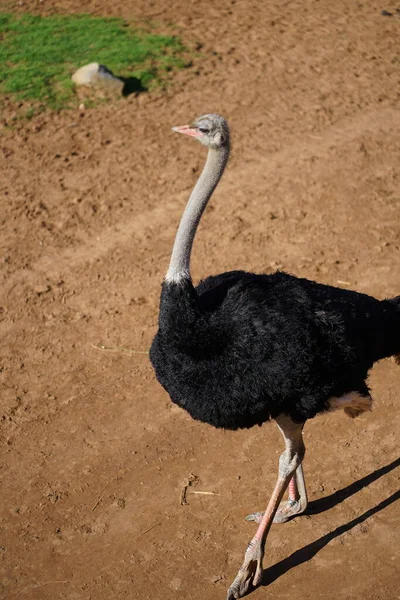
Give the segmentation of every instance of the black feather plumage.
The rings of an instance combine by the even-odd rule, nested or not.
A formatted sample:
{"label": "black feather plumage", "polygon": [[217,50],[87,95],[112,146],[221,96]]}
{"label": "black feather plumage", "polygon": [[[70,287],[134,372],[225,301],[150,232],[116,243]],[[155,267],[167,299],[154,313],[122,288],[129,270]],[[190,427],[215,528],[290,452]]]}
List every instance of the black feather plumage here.
{"label": "black feather plumage", "polygon": [[158,332],[151,347],[150,356],[158,380],[174,402],[189,412],[193,418],[226,429],[246,428],[266,421],[282,413],[290,415],[294,421],[302,422],[329,408],[329,399],[354,391],[368,396],[366,380],[369,370],[375,361],[400,352],[400,299],[380,301],[367,295],[320,284],[279,272],[272,275],[258,275],[240,271],[235,271],[207,278],[194,288],[189,278],[179,283],[163,283]]}

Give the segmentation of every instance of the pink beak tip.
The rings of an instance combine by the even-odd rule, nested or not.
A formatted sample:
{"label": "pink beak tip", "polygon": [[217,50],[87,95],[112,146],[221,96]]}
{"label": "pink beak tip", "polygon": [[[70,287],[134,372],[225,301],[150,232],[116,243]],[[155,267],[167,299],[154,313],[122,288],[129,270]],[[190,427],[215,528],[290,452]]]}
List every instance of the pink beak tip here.
{"label": "pink beak tip", "polygon": [[192,128],[188,125],[183,125],[185,126],[178,126],[172,127],[172,131],[188,135],[192,137],[202,137],[203,134],[197,129]]}

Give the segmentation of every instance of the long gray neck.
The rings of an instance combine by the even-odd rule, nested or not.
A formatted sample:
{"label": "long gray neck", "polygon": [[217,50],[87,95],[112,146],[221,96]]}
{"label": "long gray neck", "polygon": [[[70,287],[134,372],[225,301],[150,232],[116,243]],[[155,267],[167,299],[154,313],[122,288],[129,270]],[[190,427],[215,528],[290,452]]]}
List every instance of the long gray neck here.
{"label": "long gray neck", "polygon": [[207,159],[203,170],[194,188],[184,212],[176,235],[169,267],[165,279],[167,283],[178,283],[186,279],[190,279],[190,258],[194,239],[200,219],[222,175],[228,160],[229,154],[229,143],[217,149],[209,149]]}

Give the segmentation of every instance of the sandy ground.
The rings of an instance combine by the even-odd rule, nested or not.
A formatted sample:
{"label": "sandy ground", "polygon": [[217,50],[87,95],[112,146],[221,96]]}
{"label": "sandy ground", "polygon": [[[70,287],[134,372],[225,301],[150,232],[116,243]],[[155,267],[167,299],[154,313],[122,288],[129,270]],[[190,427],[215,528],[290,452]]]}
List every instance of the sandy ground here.
{"label": "sandy ground", "polygon": [[[171,133],[170,127],[212,110],[229,118],[233,137],[233,158],[198,232],[193,259],[194,278],[236,268],[269,272],[278,268],[330,284],[352,288],[381,298],[400,294],[399,156],[400,152],[399,67],[400,19],[396,2],[299,1],[125,1],[32,0],[23,4],[3,3],[18,11],[81,12],[156,20],[160,31],[175,23],[184,42],[199,51],[191,68],[179,73],[165,92],[132,97],[80,113],[44,114],[10,128],[13,107],[8,105],[0,124],[1,273],[1,419],[0,596],[8,600],[223,599],[255,528],[242,519],[251,511],[264,508],[275,481],[281,438],[273,423],[250,431],[222,432],[196,422],[172,404],[156,382],[146,352],[156,329],[159,291],[180,215],[206,155],[199,145]],[[400,369],[388,359],[375,366],[370,378],[375,411],[352,422],[342,414],[324,415],[307,424],[305,469],[311,502],[309,514],[273,528],[268,539],[263,586],[253,593],[254,599],[392,600],[400,598],[399,483]],[[188,480],[187,505],[181,505],[181,492]],[[392,17],[381,16],[382,8],[395,13]],[[121,349],[99,349],[99,344]]]}

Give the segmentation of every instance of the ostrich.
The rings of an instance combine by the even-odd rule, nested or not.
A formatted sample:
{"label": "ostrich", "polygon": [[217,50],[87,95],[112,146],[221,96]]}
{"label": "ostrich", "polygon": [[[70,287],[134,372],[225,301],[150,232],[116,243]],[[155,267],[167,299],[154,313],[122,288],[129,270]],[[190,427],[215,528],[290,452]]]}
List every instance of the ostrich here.
{"label": "ostrich", "polygon": [[[158,380],[176,404],[187,410],[193,418],[220,428],[230,429],[249,428],[274,419],[284,437],[285,449],[279,460],[278,479],[265,512],[252,514],[247,518],[258,522],[258,529],[246,550],[243,564],[228,591],[227,600],[239,599],[261,582],[263,569],[262,563],[267,535],[273,522],[283,522],[307,509],[307,499],[302,463],[305,452],[302,431],[305,422],[320,413],[342,408],[351,418],[371,409],[372,401],[366,382],[368,371],[376,360],[400,353],[400,297],[380,301],[367,295],[321,284],[280,272],[268,275],[234,271],[208,277],[194,287],[190,273],[190,257],[195,234],[202,214],[224,171],[229,157],[230,139],[228,124],[220,115],[208,114],[197,118],[192,124],[173,128],[176,132],[193,137],[208,148],[207,161],[191,195],[178,229],[167,274],[162,285],[158,331],[151,346],[150,357]],[[290,496],[286,503],[280,503],[288,487]]]}

